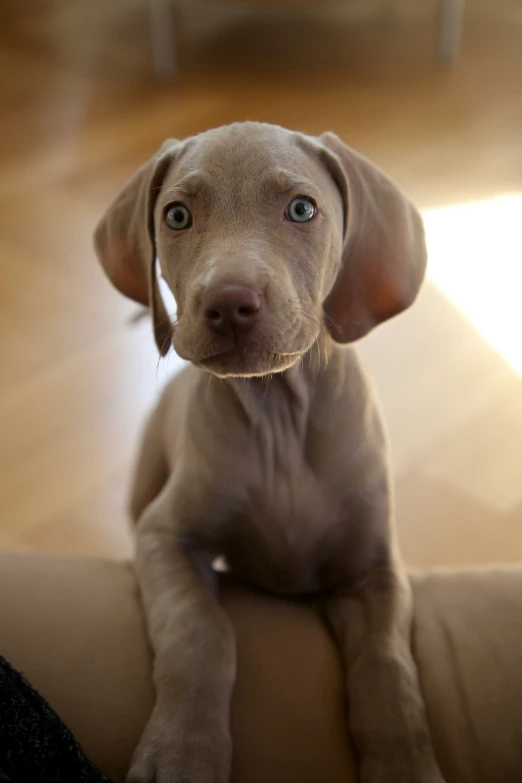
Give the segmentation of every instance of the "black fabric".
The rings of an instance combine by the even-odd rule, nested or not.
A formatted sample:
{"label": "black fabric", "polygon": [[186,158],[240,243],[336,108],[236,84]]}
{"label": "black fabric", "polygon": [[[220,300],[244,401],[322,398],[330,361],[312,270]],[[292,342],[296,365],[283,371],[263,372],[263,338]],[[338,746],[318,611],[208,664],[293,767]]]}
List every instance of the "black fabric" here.
{"label": "black fabric", "polygon": [[48,704],[32,687],[21,673],[16,670],[0,655],[0,783],[110,783],[109,779],[86,758],[75,738]]}

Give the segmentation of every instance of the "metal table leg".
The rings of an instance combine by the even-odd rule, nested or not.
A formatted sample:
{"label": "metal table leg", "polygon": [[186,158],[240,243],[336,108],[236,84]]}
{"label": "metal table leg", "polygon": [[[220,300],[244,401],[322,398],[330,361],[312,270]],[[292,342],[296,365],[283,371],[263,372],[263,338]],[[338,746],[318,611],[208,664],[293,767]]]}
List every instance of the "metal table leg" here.
{"label": "metal table leg", "polygon": [[173,13],[173,0],[148,0],[151,44],[155,71],[159,78],[168,79],[176,73],[177,68],[174,36]]}
{"label": "metal table leg", "polygon": [[440,63],[444,65],[452,65],[457,61],[460,54],[463,18],[465,0],[440,0],[440,19],[438,32],[437,53],[437,57]]}

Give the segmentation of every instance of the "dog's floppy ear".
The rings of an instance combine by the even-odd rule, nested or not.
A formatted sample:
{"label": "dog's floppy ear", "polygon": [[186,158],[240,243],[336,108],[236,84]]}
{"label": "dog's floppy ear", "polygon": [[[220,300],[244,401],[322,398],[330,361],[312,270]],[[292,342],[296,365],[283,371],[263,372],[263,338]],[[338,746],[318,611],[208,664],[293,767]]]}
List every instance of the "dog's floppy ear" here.
{"label": "dog's floppy ear", "polygon": [[362,337],[378,324],[401,312],[411,305],[416,297],[424,275],[427,259],[422,220],[418,212],[389,178],[371,162],[347,146],[334,134],[328,133],[320,136],[321,156],[340,192],[344,203],[344,239],[341,266],[334,284],[324,304],[327,327],[336,342],[347,343]]}
{"label": "dog's floppy ear", "polygon": [[96,228],[94,242],[97,255],[107,275],[115,287],[126,296],[150,308],[152,312],[155,338],[160,353],[164,355],[170,347],[171,325],[160,294],[156,277],[156,254],[154,224],[154,206],[162,184],[173,158],[177,142],[171,139],[165,142],[155,156],[141,167],[126,184],[121,192],[108,209]]}

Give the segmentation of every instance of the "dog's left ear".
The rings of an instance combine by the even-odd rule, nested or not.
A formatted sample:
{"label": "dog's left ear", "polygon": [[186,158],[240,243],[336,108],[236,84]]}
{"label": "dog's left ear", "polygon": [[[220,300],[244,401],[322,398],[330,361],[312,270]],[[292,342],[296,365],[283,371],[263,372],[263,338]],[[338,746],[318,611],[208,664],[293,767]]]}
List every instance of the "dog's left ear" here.
{"label": "dog's left ear", "polygon": [[171,139],[164,143],[156,155],[143,165],[127,183],[101,219],[95,231],[94,242],[98,257],[107,275],[115,287],[126,296],[150,308],[152,313],[155,339],[161,355],[165,355],[169,349],[172,334],[171,323],[162,301],[156,277],[156,253],[154,219],[154,206],[167,172],[172,162],[178,142]]}
{"label": "dog's left ear", "polygon": [[389,178],[371,162],[347,146],[335,134],[327,133],[320,137],[320,155],[339,189],[344,203],[344,239],[341,266],[333,286],[324,304],[327,326],[334,340],[341,343],[351,342],[362,337],[378,324],[403,311],[413,303],[419,290],[425,272],[427,257],[422,220],[418,212]]}

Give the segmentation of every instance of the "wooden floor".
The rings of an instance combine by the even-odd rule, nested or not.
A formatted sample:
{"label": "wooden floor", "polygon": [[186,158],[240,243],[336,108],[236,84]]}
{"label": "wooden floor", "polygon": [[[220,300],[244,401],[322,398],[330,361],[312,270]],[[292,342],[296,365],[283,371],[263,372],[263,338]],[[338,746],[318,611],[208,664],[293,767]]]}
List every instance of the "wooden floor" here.
{"label": "wooden floor", "polygon": [[182,74],[175,84],[157,84],[150,70],[145,11],[139,2],[89,3],[4,0],[0,14],[0,281],[0,363],[2,379],[0,414],[0,547],[122,556],[131,551],[124,504],[138,429],[166,377],[179,366],[175,358],[158,365],[148,320],[132,323],[136,308],[111,290],[97,266],[91,247],[92,226],[127,176],[168,136],[181,137],[215,125],[249,118],[275,122],[314,133],[331,128],[385,168],[425,210],[431,255],[429,279],[415,308],[365,341],[361,348],[380,392],[393,443],[399,534],[408,564],[419,566],[522,560],[522,17],[503,12],[467,16],[462,60],[454,72],[437,71],[432,58],[433,27],[428,18],[412,22],[385,17],[377,24],[337,17],[230,16],[219,10],[187,11],[178,19]]}

